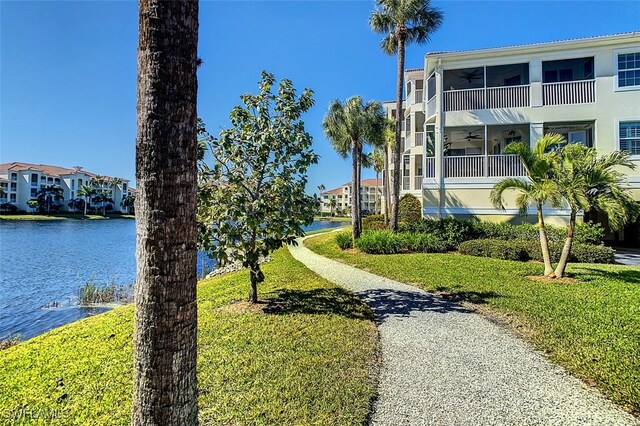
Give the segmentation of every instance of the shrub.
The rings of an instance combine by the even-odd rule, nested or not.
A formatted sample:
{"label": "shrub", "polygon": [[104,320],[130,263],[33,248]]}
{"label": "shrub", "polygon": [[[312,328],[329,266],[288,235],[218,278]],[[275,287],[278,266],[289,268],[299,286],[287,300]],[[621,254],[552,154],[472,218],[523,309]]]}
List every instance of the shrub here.
{"label": "shrub", "polygon": [[392,254],[401,252],[403,248],[402,245],[401,240],[398,234],[394,234],[389,231],[384,230],[382,231],[370,231],[362,234],[359,239],[355,243],[357,248],[363,252],[370,254]]}
{"label": "shrub", "polygon": [[396,235],[399,238],[404,249],[411,252],[434,253],[441,253],[447,251],[447,246],[443,240],[431,234],[419,233],[400,233]]}
{"label": "shrub", "polygon": [[580,263],[615,263],[615,252],[612,248],[601,245],[583,244],[577,243],[572,247],[570,259],[573,261]]}
{"label": "shrub", "polygon": [[386,224],[385,224],[383,215],[369,215],[362,219],[362,231],[375,230],[383,230],[387,228]]}
{"label": "shrub", "polygon": [[3,212],[16,213],[18,208],[17,207],[17,206],[8,202],[4,202],[0,204],[0,212]]}
{"label": "shrub", "polygon": [[352,234],[349,232],[340,232],[336,234],[335,239],[336,243],[340,249],[344,250],[352,248]]}
{"label": "shrub", "polygon": [[577,223],[574,234],[574,239],[577,243],[597,245],[602,245],[604,238],[604,228],[598,223],[585,222],[583,223]]}
{"label": "shrub", "polygon": [[410,194],[405,194],[400,198],[398,208],[398,221],[410,223],[420,221],[422,217],[422,209],[420,201],[414,196]]}
{"label": "shrub", "polygon": [[444,241],[448,250],[456,250],[461,242],[476,238],[476,231],[474,227],[474,221],[468,220],[457,220],[453,218],[445,218],[440,220],[424,219],[408,223],[404,227],[399,227],[401,231],[417,233],[425,233],[435,235]]}
{"label": "shrub", "polygon": [[484,257],[489,257],[507,260],[526,261],[530,259],[529,253],[529,249],[526,242],[516,240],[511,241],[496,239],[480,239],[466,241],[460,244],[459,250],[461,254]]}

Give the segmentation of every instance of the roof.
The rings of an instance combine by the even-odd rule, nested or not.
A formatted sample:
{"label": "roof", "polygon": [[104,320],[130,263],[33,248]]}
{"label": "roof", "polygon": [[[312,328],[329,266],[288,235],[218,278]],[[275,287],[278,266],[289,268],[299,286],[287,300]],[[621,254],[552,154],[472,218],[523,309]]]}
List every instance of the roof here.
{"label": "roof", "polygon": [[[82,167],[76,166],[73,168],[68,168],[57,166],[39,164],[35,164],[19,162],[13,162],[11,163],[4,163],[0,164],[0,170],[21,171],[37,171],[52,176],[70,175],[80,173],[93,177],[99,176],[97,174],[83,170]],[[110,180],[114,178],[107,176],[103,176],[105,179]]]}
{"label": "roof", "polygon": [[383,183],[382,179],[381,179],[369,178],[371,179],[367,179],[361,180],[361,186],[370,186],[368,187],[375,186],[380,187],[384,184]]}
{"label": "roof", "polygon": [[343,187],[338,187],[340,188],[337,188],[321,192],[321,195],[335,195],[342,194],[343,192]]}
{"label": "roof", "polygon": [[424,68],[412,68],[408,69],[405,69],[405,72],[409,72],[424,71]]}
{"label": "roof", "polygon": [[454,54],[465,54],[478,53],[495,50],[524,48],[540,46],[549,46],[573,43],[613,40],[621,38],[633,37],[635,36],[640,37],[640,30],[637,31],[625,32],[606,35],[591,36],[587,37],[565,39],[545,42],[538,42],[525,44],[501,46],[502,47],[490,47],[465,50],[449,51],[431,52],[427,53],[427,56],[434,56]]}

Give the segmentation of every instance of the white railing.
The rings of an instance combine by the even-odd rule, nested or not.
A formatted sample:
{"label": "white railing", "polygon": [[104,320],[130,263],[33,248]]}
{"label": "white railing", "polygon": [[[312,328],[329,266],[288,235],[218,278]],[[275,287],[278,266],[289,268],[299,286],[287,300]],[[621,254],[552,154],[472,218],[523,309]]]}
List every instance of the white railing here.
{"label": "white railing", "polygon": [[510,154],[510,155],[505,154],[501,155],[492,155],[488,156],[488,175],[492,177],[519,177],[526,176],[526,171],[521,161],[517,155]]}
{"label": "white railing", "polygon": [[414,181],[414,190],[421,190],[422,188],[422,186],[423,176],[415,176]]}
{"label": "white railing", "polygon": [[423,146],[424,142],[424,132],[419,132],[415,133],[415,146]]}
{"label": "white railing", "polygon": [[543,105],[557,105],[572,104],[591,103],[595,102],[595,80],[585,80],[583,81],[577,81],[554,83],[545,83],[542,85],[543,89]]}
{"label": "white railing", "polygon": [[423,90],[421,89],[419,89],[414,91],[414,104],[421,104],[423,101]]}
{"label": "white railing", "polygon": [[478,89],[472,89],[456,90],[444,91],[444,110],[449,111],[472,110],[485,109],[485,92],[483,88]]}
{"label": "white railing", "polygon": [[444,177],[484,177],[484,156],[480,155],[476,156],[448,156],[444,157]]}
{"label": "white railing", "polygon": [[410,190],[410,177],[408,176],[404,176],[403,179],[403,190]]}
{"label": "white railing", "polygon": [[427,102],[426,109],[426,116],[427,118],[432,116],[436,114],[436,97],[434,96]]}
{"label": "white railing", "polygon": [[487,109],[497,108],[530,107],[530,99],[529,101],[530,90],[529,85],[520,85],[518,86],[494,87],[487,88],[486,97],[487,105]]}
{"label": "white railing", "polygon": [[435,157],[426,157],[425,160],[425,168],[424,173],[425,171],[425,177],[430,178],[436,177],[435,176]]}

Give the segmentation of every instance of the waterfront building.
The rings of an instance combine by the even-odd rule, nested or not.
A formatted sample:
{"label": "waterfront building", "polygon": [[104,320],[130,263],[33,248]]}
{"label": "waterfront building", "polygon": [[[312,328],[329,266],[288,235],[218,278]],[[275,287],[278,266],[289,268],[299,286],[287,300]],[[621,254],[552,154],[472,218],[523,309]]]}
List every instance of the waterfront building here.
{"label": "waterfront building", "polygon": [[[333,214],[349,216],[351,211],[352,185],[350,181],[338,187],[330,190],[320,192],[321,206],[321,214]],[[382,197],[382,178],[377,179],[374,178],[370,179],[365,179],[361,180],[361,209],[365,214],[369,214],[379,213]],[[332,207],[332,200],[336,201]]]}

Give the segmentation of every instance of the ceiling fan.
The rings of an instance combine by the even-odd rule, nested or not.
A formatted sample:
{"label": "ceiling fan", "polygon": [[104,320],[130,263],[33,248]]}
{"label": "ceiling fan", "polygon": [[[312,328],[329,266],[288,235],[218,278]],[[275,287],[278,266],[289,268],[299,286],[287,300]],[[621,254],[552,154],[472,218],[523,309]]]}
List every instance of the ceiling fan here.
{"label": "ceiling fan", "polygon": [[468,132],[468,136],[467,134],[466,139],[469,143],[472,140],[476,140],[481,139],[483,138],[479,135],[473,133],[475,132]]}
{"label": "ceiling fan", "polygon": [[472,83],[473,79],[474,80],[482,79],[482,70],[478,69],[474,69],[473,71],[469,72],[462,72],[462,75],[458,77],[462,80],[466,80],[468,83]]}

